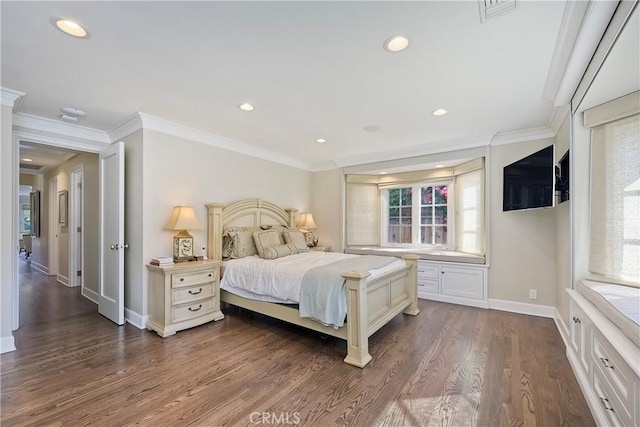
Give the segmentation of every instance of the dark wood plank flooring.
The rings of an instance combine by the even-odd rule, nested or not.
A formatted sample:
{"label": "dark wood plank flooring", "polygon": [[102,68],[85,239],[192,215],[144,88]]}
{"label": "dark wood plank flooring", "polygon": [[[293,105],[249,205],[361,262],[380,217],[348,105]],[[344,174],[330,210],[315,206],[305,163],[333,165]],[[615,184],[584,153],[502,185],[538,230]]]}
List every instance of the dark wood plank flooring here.
{"label": "dark wood plank flooring", "polygon": [[[225,309],[225,320],[193,328],[166,339],[128,325],[119,327],[97,314],[94,309],[25,325],[15,333],[19,350],[1,356],[1,422],[3,426],[45,425],[64,426],[96,425],[211,426],[225,425],[380,426],[419,426],[436,425],[459,426],[590,426],[595,424],[566,358],[563,344],[553,320],[422,300],[418,317],[399,315],[370,339],[370,352],[374,360],[363,370],[343,363],[346,343],[235,308]],[[46,303],[27,304],[35,309]]]}

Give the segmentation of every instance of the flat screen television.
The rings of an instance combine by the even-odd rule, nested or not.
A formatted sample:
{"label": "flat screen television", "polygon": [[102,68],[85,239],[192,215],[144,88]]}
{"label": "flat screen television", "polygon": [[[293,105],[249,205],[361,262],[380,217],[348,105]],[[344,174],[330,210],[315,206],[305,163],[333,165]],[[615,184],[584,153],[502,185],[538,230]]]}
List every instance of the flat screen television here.
{"label": "flat screen television", "polygon": [[503,211],[521,210],[538,208],[553,207],[555,199],[554,194],[555,175],[554,152],[554,144],[504,167],[503,174]]}

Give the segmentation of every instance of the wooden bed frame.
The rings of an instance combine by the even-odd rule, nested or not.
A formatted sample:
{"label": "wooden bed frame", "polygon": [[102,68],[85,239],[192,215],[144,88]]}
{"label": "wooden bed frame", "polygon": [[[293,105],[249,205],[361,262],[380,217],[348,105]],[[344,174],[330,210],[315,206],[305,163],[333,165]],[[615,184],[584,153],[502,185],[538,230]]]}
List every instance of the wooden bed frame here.
{"label": "wooden bed frame", "polygon": [[[221,301],[329,335],[347,340],[347,355],[344,362],[362,368],[372,359],[368,351],[368,337],[374,333],[401,312],[411,315],[417,315],[419,311],[417,304],[417,255],[405,255],[406,266],[389,272],[372,280],[367,280],[369,273],[356,271],[345,272],[342,276],[346,279],[347,291],[347,321],[344,327],[337,329],[325,326],[320,323],[307,318],[300,318],[297,307],[252,300],[221,290]],[[237,202],[227,206],[215,203],[207,204],[207,228],[208,258],[222,260],[223,230],[231,226],[246,226],[259,227],[263,225],[284,225],[294,229],[297,209],[282,209],[272,203],[258,199],[250,199]]]}

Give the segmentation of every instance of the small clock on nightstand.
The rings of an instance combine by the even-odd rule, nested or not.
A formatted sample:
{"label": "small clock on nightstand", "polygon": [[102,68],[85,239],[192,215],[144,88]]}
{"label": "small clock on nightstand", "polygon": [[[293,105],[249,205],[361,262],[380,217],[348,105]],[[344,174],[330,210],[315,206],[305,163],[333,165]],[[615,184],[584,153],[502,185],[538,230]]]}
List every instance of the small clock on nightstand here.
{"label": "small clock on nightstand", "polygon": [[327,246],[315,246],[313,247],[309,247],[310,251],[329,252],[331,251],[331,247]]}

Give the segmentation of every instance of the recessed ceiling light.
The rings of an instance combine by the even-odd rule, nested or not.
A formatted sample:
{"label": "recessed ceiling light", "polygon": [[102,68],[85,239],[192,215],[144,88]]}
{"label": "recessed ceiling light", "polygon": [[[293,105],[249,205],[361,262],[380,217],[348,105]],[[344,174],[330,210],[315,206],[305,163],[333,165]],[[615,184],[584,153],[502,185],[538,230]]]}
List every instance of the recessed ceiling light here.
{"label": "recessed ceiling light", "polygon": [[380,128],[378,126],[372,125],[368,125],[370,126],[365,126],[363,129],[368,132],[375,132],[379,130]]}
{"label": "recessed ceiling light", "polygon": [[54,19],[55,26],[60,30],[69,35],[79,38],[88,38],[88,33],[86,29],[76,22],[66,19]]}
{"label": "recessed ceiling light", "polygon": [[25,162],[32,162],[33,160],[29,158],[22,158],[21,160]]}
{"label": "recessed ceiling light", "polygon": [[409,40],[403,36],[393,36],[385,41],[384,45],[385,49],[391,52],[399,52],[407,48],[409,44]]}
{"label": "recessed ceiling light", "polygon": [[255,110],[255,107],[252,105],[248,103],[243,103],[238,106],[239,109],[246,112],[250,112]]}
{"label": "recessed ceiling light", "polygon": [[441,116],[447,114],[447,110],[445,109],[439,108],[432,112],[433,115],[436,116]]}
{"label": "recessed ceiling light", "polygon": [[443,164],[439,164],[434,167],[438,168],[442,168],[445,166]]}
{"label": "recessed ceiling light", "polygon": [[323,138],[319,138],[315,139],[315,142],[318,143],[323,143],[327,142],[327,140]]}

